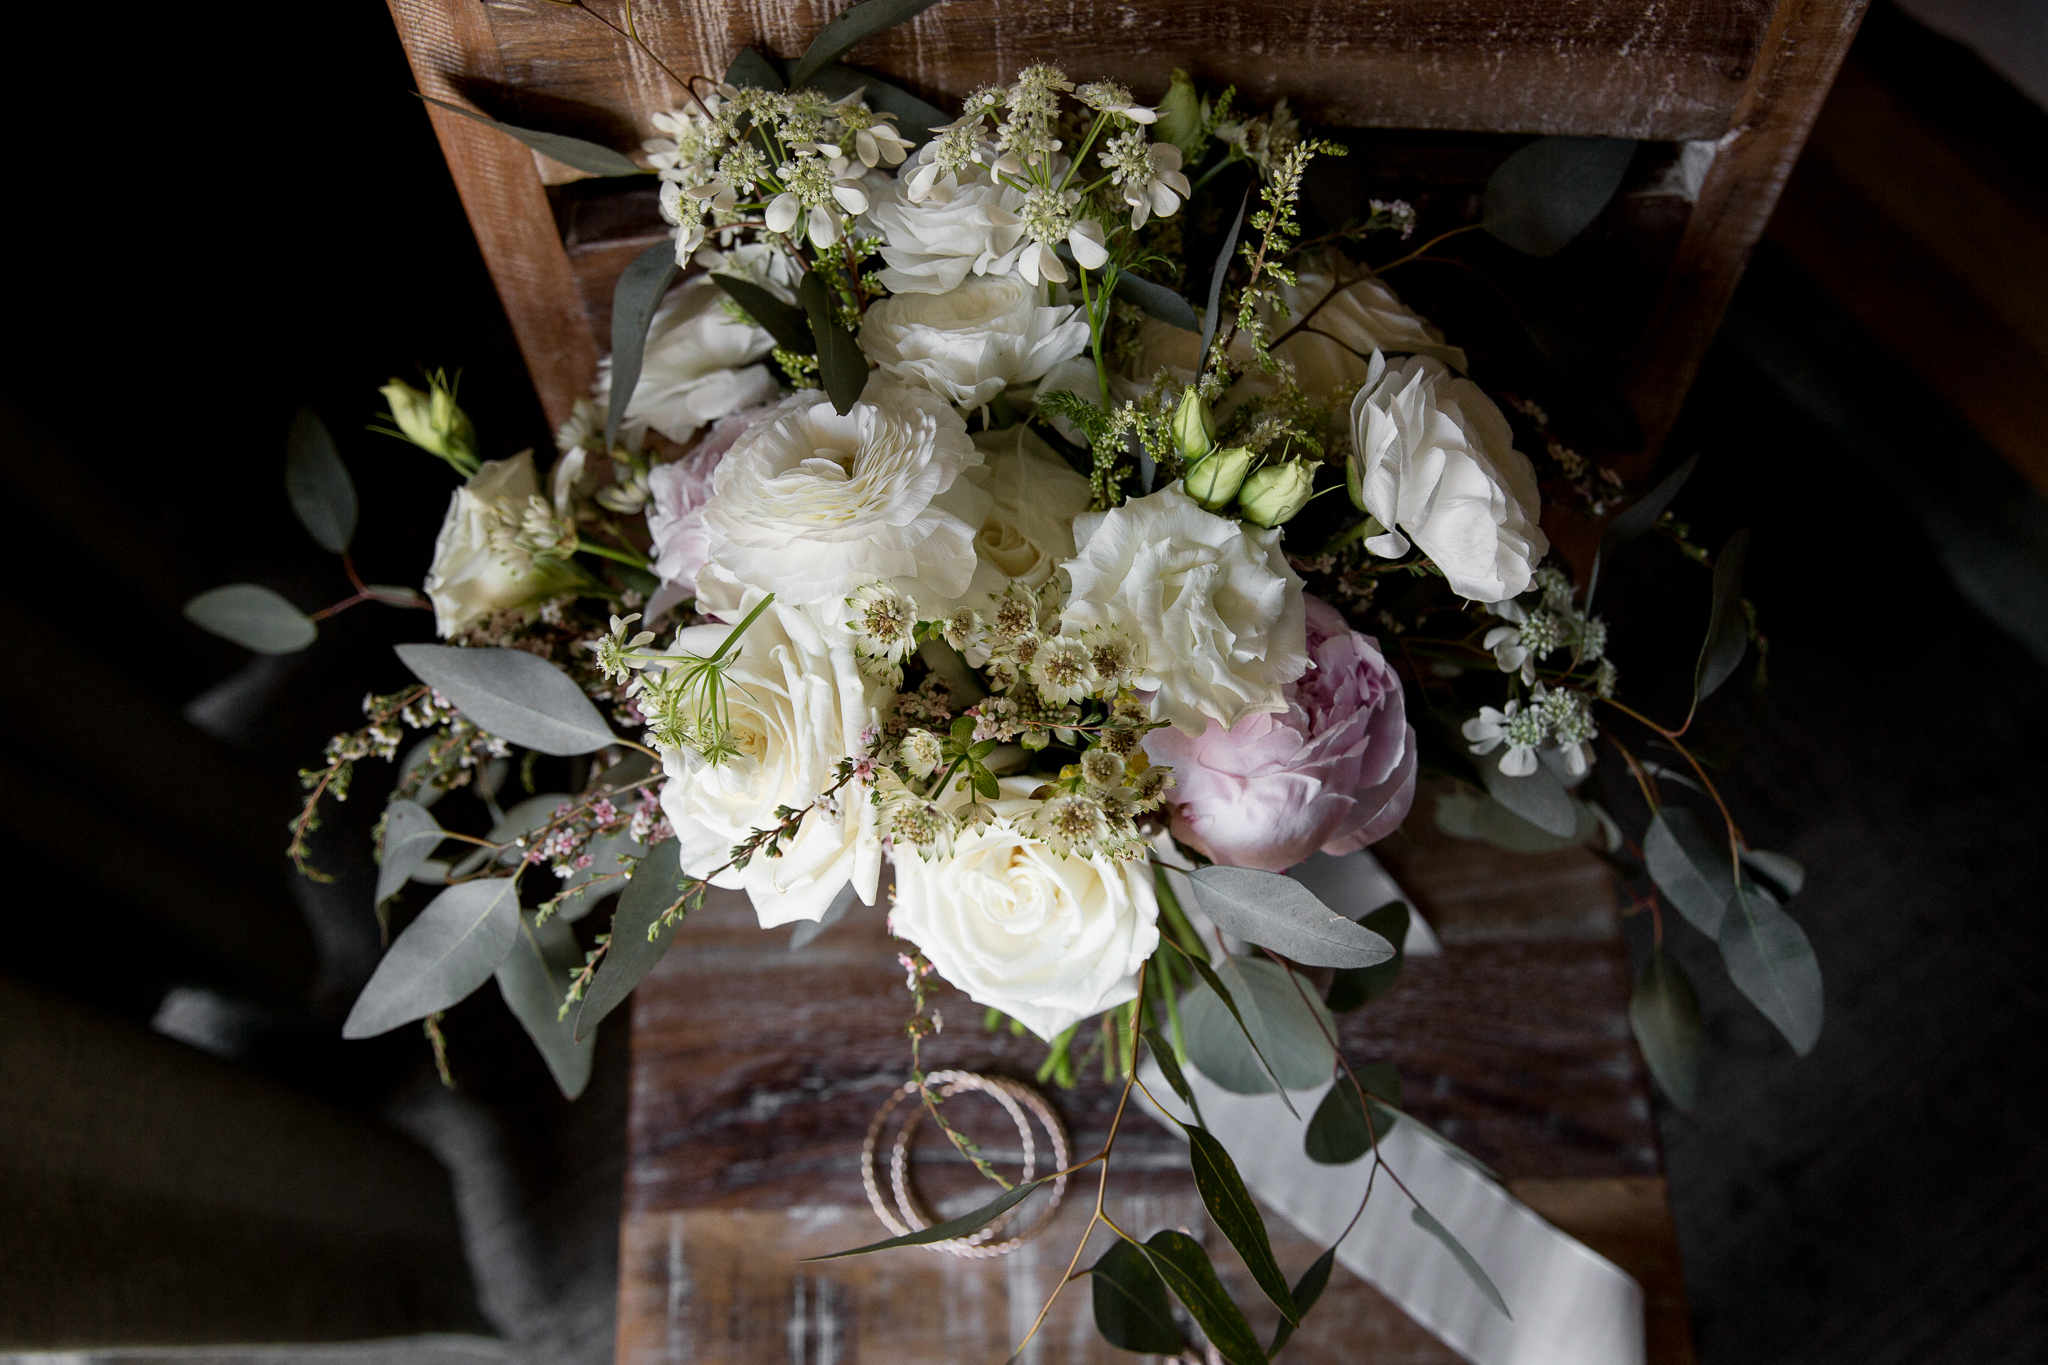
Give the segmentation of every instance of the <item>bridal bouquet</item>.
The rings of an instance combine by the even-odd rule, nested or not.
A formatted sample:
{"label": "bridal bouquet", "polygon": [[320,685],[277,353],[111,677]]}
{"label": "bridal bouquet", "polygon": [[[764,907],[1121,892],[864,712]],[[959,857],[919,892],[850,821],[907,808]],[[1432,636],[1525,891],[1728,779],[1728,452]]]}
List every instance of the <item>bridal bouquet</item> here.
{"label": "bridal bouquet", "polygon": [[[387,386],[390,429],[458,476],[423,592],[360,584],[346,554],[358,510],[345,468],[310,414],[295,425],[287,476],[295,508],[355,581],[357,601],[431,607],[441,643],[398,647],[412,684],[365,700],[365,727],[333,739],[292,832],[291,855],[310,876],[306,837],[367,758],[399,763],[379,830],[377,909],[411,914],[346,1021],[350,1038],[421,1021],[441,1056],[440,1013],[493,977],[568,1094],[583,1086],[595,1026],[657,961],[711,886],[745,892],[762,924],[811,934],[846,913],[887,913],[913,993],[909,1051],[944,1022],[925,1002],[934,975],[1049,1049],[1041,1081],[1097,1061],[1134,1087],[1141,1048],[1191,1107],[1184,1067],[1243,1093],[1338,1083],[1308,1124],[1310,1155],[1333,1164],[1366,1159],[1402,1112],[1397,1077],[1340,1056],[1331,1012],[1361,1007],[1393,979],[1408,921],[1399,903],[1355,923],[1286,874],[1309,857],[1364,849],[1407,819],[1424,768],[1459,779],[1434,812],[1448,830],[1529,850],[1590,842],[1639,878],[1661,942],[1666,906],[1719,942],[1734,980],[1803,1052],[1819,1030],[1818,968],[1783,900],[1799,888],[1797,864],[1747,846],[1683,734],[1626,706],[1593,598],[1600,568],[1626,540],[1654,532],[1711,569],[1712,622],[1694,673],[1697,699],[1733,675],[1753,634],[1740,593],[1741,537],[1709,556],[1666,513],[1685,469],[1614,517],[1582,584],[1541,529],[1546,497],[1599,517],[1625,501],[1617,481],[1557,440],[1533,400],[1498,401],[1472,375],[1465,353],[1393,291],[1418,215],[1395,200],[1306,241],[1297,215],[1305,171],[1343,148],[1178,75],[1155,102],[1039,64],[970,97],[956,119],[831,61],[850,41],[833,30],[797,65],[746,52],[722,83],[694,82],[635,162],[563,136],[504,129],[601,173],[653,172],[674,236],[628,269],[615,299],[613,349],[544,476],[530,451],[486,461],[449,380]],[[1119,1347],[1173,1355],[1184,1349],[1169,1295],[1228,1361],[1268,1357],[1186,1233],[1120,1228],[1094,1271],[1098,1324]],[[1197,1124],[1187,1131],[1202,1196],[1291,1331],[1330,1275],[1331,1254],[1289,1286],[1230,1155]],[[1691,987],[1660,946],[1631,1011],[1653,1073],[1676,1101],[1693,1099],[1699,1024]],[[317,626],[268,590],[241,584],[195,598],[193,619],[262,650],[303,647]],[[1526,160],[1561,155],[1540,142],[1496,175],[1485,225],[1511,243],[1537,219],[1568,238],[1599,206],[1552,210]],[[1632,836],[1577,788],[1602,750],[1640,782],[1652,821]],[[872,1246],[945,1245],[1003,1217],[1047,1178],[1003,1188],[979,1211]],[[1479,1267],[1420,1204],[1413,1211],[1498,1302]],[[926,1093],[932,1116],[999,1186],[997,1178]],[[616,892],[607,933],[572,927]],[[1711,822],[1668,796],[1705,797]]]}

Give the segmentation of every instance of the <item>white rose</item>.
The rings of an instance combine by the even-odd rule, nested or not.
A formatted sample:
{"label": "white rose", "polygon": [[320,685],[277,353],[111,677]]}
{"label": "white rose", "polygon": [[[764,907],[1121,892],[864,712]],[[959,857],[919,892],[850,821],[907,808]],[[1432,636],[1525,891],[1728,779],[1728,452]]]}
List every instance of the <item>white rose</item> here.
{"label": "white rose", "polygon": [[841,417],[817,391],[798,392],[768,412],[729,450],[714,473],[712,497],[703,511],[710,565],[699,577],[700,593],[719,569],[739,584],[776,592],[782,602],[834,604],[879,579],[914,597],[921,608],[963,596],[976,572],[975,538],[985,519],[989,496],[959,476],[982,461],[955,409],[928,390],[871,384],[864,399]]}
{"label": "white rose", "polygon": [[[777,601],[750,625],[726,674],[727,717],[739,754],[715,766],[689,749],[664,749],[661,806],[679,838],[683,871],[703,877],[730,860],[732,847],[751,833],[778,825],[777,807],[804,808],[835,782],[838,762],[858,751],[862,730],[877,723],[888,692],[862,675],[846,632],[824,629],[813,612]],[[729,869],[710,878],[712,885],[747,891],[763,927],[820,918],[849,880],[864,903],[873,904],[882,853],[875,810],[864,791],[849,787],[837,794],[835,811],[812,810],[775,857],[756,856],[744,870]],[[669,652],[710,656],[732,631],[729,625],[703,625],[681,631]]]}
{"label": "white rose", "polygon": [[1511,428],[1495,404],[1474,382],[1452,375],[1440,360],[1418,355],[1392,366],[1375,353],[1366,382],[1351,406],[1353,442],[1366,509],[1389,530],[1364,542],[1373,553],[1392,559],[1408,552],[1411,540],[1442,569],[1451,587],[1463,597],[1489,603],[1511,598],[1529,589],[1534,568],[1550,547],[1536,521],[1540,496],[1531,462],[1514,448]]}
{"label": "white rose", "polygon": [[[964,472],[963,477],[987,493],[991,502],[975,541],[976,552],[993,585],[984,590],[998,593],[1008,580],[1018,580],[1037,588],[1075,553],[1074,519],[1086,510],[1092,495],[1091,485],[1024,423],[1004,429],[976,433],[972,439],[985,456],[985,464]],[[976,588],[981,588],[983,575],[977,576]]]}
{"label": "white rose", "polygon": [[[630,441],[648,427],[675,442],[687,442],[704,424],[773,400],[778,384],[765,366],[757,364],[775,345],[771,335],[759,327],[735,320],[725,307],[726,295],[707,275],[695,275],[674,289],[657,309],[650,324],[641,373],[627,410],[621,433]],[[600,366],[596,392],[600,408],[609,401],[611,370],[609,356]]]}
{"label": "white rose", "polygon": [[437,540],[425,590],[435,609],[437,632],[443,639],[457,634],[496,611],[525,606],[564,589],[565,575],[560,566],[539,560],[511,540],[540,487],[530,451],[510,458],[483,463],[465,485],[454,492]]}
{"label": "white rose", "polygon": [[[901,844],[893,858],[897,888],[891,922],[894,933],[916,944],[944,978],[979,1003],[1009,1014],[1048,1042],[1077,1022],[1136,998],[1138,969],[1158,946],[1157,904],[1147,861],[1060,856],[1012,824],[1034,803],[1013,797],[992,803],[997,820],[954,838],[952,855],[927,862]],[[1019,786],[1014,780],[1004,782],[1006,796]]]}
{"label": "white rose", "polygon": [[1211,719],[1227,729],[1248,715],[1286,711],[1285,685],[1300,677],[1308,663],[1302,584],[1286,562],[1279,528],[1263,529],[1207,513],[1176,483],[1105,513],[1084,513],[1074,523],[1081,550],[1063,569],[1072,584],[1061,633],[1074,635],[1095,627],[1116,627],[1140,646],[1140,688],[1153,689],[1152,714],[1191,734],[1201,734]]}
{"label": "white rose", "polygon": [[905,385],[922,385],[964,409],[986,404],[1010,386],[1040,380],[1052,366],[1081,353],[1091,337],[1086,319],[1074,307],[1042,305],[1040,292],[1014,277],[969,280],[943,294],[908,293],[882,300],[869,307],[859,333],[860,348],[887,374]]}
{"label": "white rose", "polygon": [[1005,275],[1014,271],[1025,238],[1020,213],[1026,194],[994,180],[978,165],[934,180],[921,202],[911,202],[910,186],[938,144],[933,142],[900,168],[897,177],[872,198],[866,219],[884,238],[881,251],[887,266],[881,273],[882,284],[894,294],[943,293],[956,287],[969,275]]}
{"label": "white rose", "polygon": [[1278,337],[1299,326],[1274,352],[1294,363],[1301,392],[1316,400],[1365,381],[1374,351],[1428,355],[1461,372],[1468,367],[1463,349],[1446,343],[1442,332],[1410,309],[1378,277],[1366,276],[1332,294],[1334,279],[1327,259],[1298,271],[1298,283],[1281,287],[1281,298],[1291,315],[1274,319],[1273,334]]}

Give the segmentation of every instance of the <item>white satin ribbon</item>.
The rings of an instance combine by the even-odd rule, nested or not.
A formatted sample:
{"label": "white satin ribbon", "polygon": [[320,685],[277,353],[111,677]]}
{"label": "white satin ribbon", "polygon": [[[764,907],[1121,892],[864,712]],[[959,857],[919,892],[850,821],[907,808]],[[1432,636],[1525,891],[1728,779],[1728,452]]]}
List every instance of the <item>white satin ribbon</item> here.
{"label": "white satin ribbon", "polygon": [[[1487,1272],[1513,1316],[1502,1316],[1442,1244],[1411,1219],[1414,1203],[1382,1172],[1363,1215],[1338,1249],[1337,1260],[1474,1365],[1646,1365],[1643,1291],[1627,1273],[1551,1225],[1412,1123],[1399,1120],[1378,1146],[1382,1160]],[[1274,1094],[1248,1096],[1229,1093],[1189,1066],[1186,1074],[1209,1130],[1232,1155],[1252,1194],[1309,1238],[1327,1246],[1339,1236],[1365,1197],[1372,1156],[1341,1167],[1315,1164],[1304,1151],[1305,1124],[1331,1086],[1288,1092],[1299,1118]],[[1368,852],[1310,861],[1294,873],[1332,908],[1355,918],[1392,899],[1408,899]],[[1149,1092],[1181,1119],[1192,1119],[1149,1058],[1139,1073]],[[1412,914],[1406,952],[1420,957],[1443,952],[1425,921]],[[1138,1100],[1163,1125],[1179,1133],[1141,1093]]]}

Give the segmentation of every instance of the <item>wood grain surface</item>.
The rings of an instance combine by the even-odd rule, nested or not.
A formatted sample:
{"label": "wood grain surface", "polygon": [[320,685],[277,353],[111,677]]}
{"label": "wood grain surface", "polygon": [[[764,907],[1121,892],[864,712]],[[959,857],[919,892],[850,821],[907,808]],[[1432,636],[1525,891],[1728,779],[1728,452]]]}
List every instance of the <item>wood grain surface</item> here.
{"label": "wood grain surface", "polygon": [[[879,910],[855,914],[798,953],[787,950],[787,931],[759,931],[742,897],[718,895],[689,924],[635,997],[629,1175],[621,1247],[620,1362],[1003,1361],[1072,1253],[1088,1201],[1071,1197],[1048,1233],[1009,1256],[980,1262],[916,1249],[812,1266],[799,1260],[886,1235],[867,1204],[859,1173],[861,1141],[874,1110],[908,1076],[908,994]],[[1584,852],[1522,857],[1449,840],[1420,820],[1378,850],[1446,940],[1445,956],[1410,960],[1392,992],[1342,1020],[1346,1055],[1394,1064],[1415,1113],[1495,1166],[1535,1209],[1623,1265],[1646,1286],[1658,1364],[1691,1361],[1683,1295],[1644,1077],[1624,1016],[1628,984],[1611,880]],[[1299,1361],[1451,1362],[1457,1358],[1360,1280],[1339,1269],[1328,1296],[1289,1351]],[[1191,1187],[1183,1144],[1146,1118],[1133,1115],[1119,1137],[1108,1207],[1128,1227],[1186,1226],[1220,1248]],[[985,1032],[980,1008],[948,989],[935,998],[946,1029],[926,1044],[926,1063],[1030,1077],[1045,1049],[1035,1039]],[[1127,1359],[1096,1341],[1084,1284],[1064,1293],[1033,1356],[1046,1362]],[[1082,1155],[1100,1148],[1119,1092],[1095,1065],[1071,1091],[1048,1090]],[[919,1186],[948,1217],[984,1200],[963,1161],[926,1134],[916,1154]],[[966,1096],[948,1110],[998,1159],[1017,1142],[991,1106]],[[1274,1218],[1276,1255],[1294,1273],[1321,1251]],[[1254,1289],[1229,1251],[1216,1258],[1264,1331]]]}

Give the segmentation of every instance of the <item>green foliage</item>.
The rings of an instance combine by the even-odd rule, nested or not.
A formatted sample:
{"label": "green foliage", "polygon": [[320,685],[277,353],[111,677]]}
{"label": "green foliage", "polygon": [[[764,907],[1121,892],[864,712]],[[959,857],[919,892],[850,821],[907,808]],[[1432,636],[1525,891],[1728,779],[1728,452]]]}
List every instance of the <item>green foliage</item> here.
{"label": "green foliage", "polygon": [[1690,1111],[1697,1103],[1699,1086],[1701,1019],[1696,993],[1679,964],[1660,946],[1654,949],[1634,988],[1629,1006],[1630,1025],[1652,1075],[1677,1108]]}
{"label": "green foliage", "polygon": [[1232,1365],[1265,1365],[1266,1358],[1242,1313],[1224,1289],[1203,1247],[1190,1236],[1174,1230],[1161,1230],[1142,1245],[1148,1259],[1172,1292],[1186,1307],[1216,1350]]}
{"label": "green foliage", "polygon": [[1329,1040],[1335,1031],[1320,1000],[1298,988],[1285,969],[1262,959],[1227,958],[1213,970],[1199,963],[1205,985],[1190,991],[1179,1004],[1189,1060],[1208,1078],[1232,1093],[1253,1094],[1316,1087],[1328,1077],[1336,1056]]}
{"label": "green foliage", "polygon": [[619,430],[639,382],[647,336],[656,309],[680,273],[674,242],[664,240],[642,251],[627,267],[615,285],[611,321],[611,351],[612,365],[604,438],[607,453],[617,447]]}
{"label": "green foliage", "polygon": [[535,922],[534,915],[522,913],[519,933],[510,953],[494,973],[504,1001],[536,1046],[565,1098],[573,1100],[583,1092],[590,1075],[596,1041],[590,1032],[578,1037],[572,1024],[563,1018],[568,983],[582,957],[572,931],[562,921]]}
{"label": "green foliage", "polygon": [[858,400],[868,381],[868,362],[853,333],[838,322],[831,288],[818,270],[805,271],[799,283],[799,294],[809,320],[811,334],[816,340],[821,383],[839,415],[847,414]]}
{"label": "green foliage", "polygon": [[1392,944],[1373,931],[1330,909],[1301,883],[1282,874],[1247,868],[1213,865],[1198,869],[1190,875],[1197,903],[1222,931],[1306,965],[1360,969],[1390,960],[1396,952]]}
{"label": "green foliage", "polygon": [[381,903],[397,893],[445,838],[445,833],[427,810],[416,802],[400,799],[387,804],[382,824],[381,845],[375,900]]}
{"label": "green foliage", "polygon": [[550,158],[572,168],[598,177],[619,177],[645,175],[649,173],[622,153],[584,139],[510,125],[451,103],[421,95],[424,101],[441,109],[496,129]]}
{"label": "green foliage", "polygon": [[1694,705],[1712,694],[1738,667],[1748,645],[1749,624],[1740,592],[1749,534],[1745,528],[1734,533],[1714,559],[1710,620],[1696,670]]}
{"label": "green foliage", "polygon": [[468,996],[495,972],[511,951],[519,929],[518,880],[516,876],[470,881],[445,889],[393,943],[355,1003],[342,1029],[345,1039],[369,1038],[446,1009]]}
{"label": "green foliage", "polygon": [[1825,1014],[1819,963],[1803,930],[1768,891],[1746,879],[1737,885],[1718,938],[1723,960],[1734,983],[1779,1030],[1800,1057],[1806,1055],[1817,1042]]}
{"label": "green foliage", "polygon": [[1044,1177],[1003,1191],[988,1203],[969,1213],[918,1231],[843,1251],[805,1258],[807,1262],[823,1261],[905,1247],[920,1246],[954,1239],[971,1233],[1009,1211],[1053,1177]]}
{"label": "green foliage", "polygon": [[673,912],[702,898],[703,883],[681,874],[679,842],[671,838],[657,845],[637,866],[619,898],[603,953],[593,973],[586,967],[587,990],[581,995],[575,1030],[577,1037],[589,1036],[604,1017],[617,1007],[662,957],[684,918]]}
{"label": "green foliage", "polygon": [[779,348],[794,355],[816,356],[818,347],[805,313],[753,282],[723,274],[712,274],[711,280],[747,313],[749,317],[774,338]]}
{"label": "green foliage", "polygon": [[1512,1318],[1511,1312],[1497,1287],[1471,1254],[1446,1227],[1418,1203],[1411,1211],[1412,1221],[1436,1238],[1451,1254],[1468,1276],[1495,1308],[1505,1316]]}
{"label": "green foliage", "polygon": [[1137,1245],[1120,1237],[1087,1272],[1092,1278],[1092,1300],[1094,1320],[1099,1332],[1112,1346],[1135,1353],[1175,1357],[1183,1351],[1183,1338],[1173,1316],[1169,1290],[1147,1254]]}
{"label": "green foliage", "polygon": [[288,433],[285,478],[288,497],[297,518],[316,542],[332,553],[341,554],[347,550],[358,521],[358,500],[352,481],[323,422],[309,408],[300,408],[294,416]]}
{"label": "green foliage", "polygon": [[1540,138],[1511,155],[1490,177],[1485,194],[1484,225],[1489,233],[1515,249],[1540,258],[1555,255],[1597,217],[1617,190],[1637,147],[1632,139],[1562,137]]}
{"label": "green foliage", "polygon": [[213,588],[190,599],[183,608],[183,615],[196,626],[258,653],[279,654],[296,652],[310,644],[318,634],[315,623],[274,590],[256,584],[242,583]]}
{"label": "green foliage", "polygon": [[827,23],[814,38],[789,79],[790,88],[801,88],[826,67],[858,44],[877,34],[902,23],[935,4],[938,0],[861,0]]}
{"label": "green foliage", "polygon": [[1289,1320],[1298,1321],[1298,1313],[1283,1275],[1274,1259],[1262,1216],[1223,1144],[1201,1127],[1189,1127],[1190,1159],[1197,1188],[1212,1219],[1235,1248],[1263,1292]]}
{"label": "green foliage", "polygon": [[1394,955],[1385,961],[1360,968],[1335,971],[1324,1002],[1332,1012],[1341,1013],[1357,1008],[1385,993],[1399,976],[1405,956],[1405,939],[1409,929],[1410,911],[1405,903],[1398,901],[1379,907],[1362,918],[1361,924],[1396,947]]}
{"label": "green foliage", "polygon": [[396,645],[395,652],[416,677],[434,688],[480,729],[525,748],[556,756],[586,754],[619,742],[581,686],[559,667],[526,651],[510,648],[471,648],[418,644]]}

